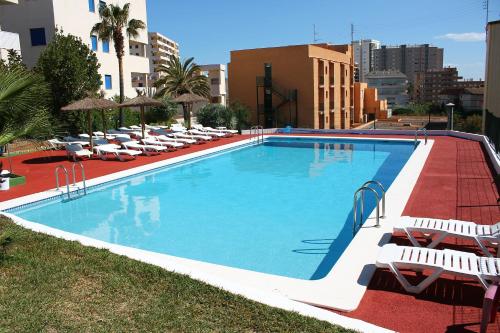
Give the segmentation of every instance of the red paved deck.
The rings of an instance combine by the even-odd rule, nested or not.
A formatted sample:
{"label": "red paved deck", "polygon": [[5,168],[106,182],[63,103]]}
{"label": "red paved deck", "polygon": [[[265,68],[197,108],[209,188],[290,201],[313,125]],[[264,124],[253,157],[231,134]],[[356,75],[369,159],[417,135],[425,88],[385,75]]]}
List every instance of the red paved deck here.
{"label": "red paved deck", "polygon": [[[438,137],[404,211],[406,215],[469,220],[479,223],[492,224],[500,220],[500,211],[497,203],[498,193],[481,144],[477,142],[448,137]],[[347,315],[401,332],[479,332],[479,326],[484,290],[474,281],[467,283],[451,277],[447,279],[439,279],[420,295],[406,294],[392,274],[378,269],[358,309]],[[498,319],[495,324],[490,324],[488,332],[500,332],[500,325]],[[410,245],[404,237],[393,237],[394,242]],[[449,238],[447,246],[460,246],[466,245]]]}
{"label": "red paved deck", "polygon": [[[436,137],[434,146],[405,209],[405,214],[419,216],[462,219],[491,224],[500,221],[500,211],[497,202],[498,193],[493,181],[492,174],[480,143],[451,137]],[[417,296],[406,294],[392,275],[388,271],[378,270],[371,282],[367,291],[358,309],[346,315],[364,320],[391,329],[402,332],[479,332],[479,327],[481,303],[484,292],[476,282],[467,283],[452,278],[440,279],[432,285],[422,294]],[[60,164],[68,166],[72,163],[66,160],[64,152],[53,152],[24,155],[13,158],[13,172],[27,176],[27,185],[12,188],[9,192],[0,192],[0,201],[46,190],[54,187],[54,167]],[[84,162],[88,178],[96,177],[152,162],[240,140],[243,135],[152,157],[140,157],[136,160],[127,162],[90,160]],[[498,321],[494,324],[490,324],[488,332],[500,332],[500,325]],[[409,244],[404,238],[397,235],[392,240],[402,244]],[[449,239],[447,246],[463,246],[466,245]]]}

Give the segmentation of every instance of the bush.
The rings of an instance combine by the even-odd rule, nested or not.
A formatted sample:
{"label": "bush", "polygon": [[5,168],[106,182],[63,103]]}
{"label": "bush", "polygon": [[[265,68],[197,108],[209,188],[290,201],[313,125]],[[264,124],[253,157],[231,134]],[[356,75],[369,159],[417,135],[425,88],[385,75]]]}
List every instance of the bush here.
{"label": "bush", "polygon": [[43,75],[46,81],[50,86],[52,98],[52,114],[59,124],[68,129],[72,133],[82,131],[81,115],[78,115],[74,112],[60,112],[61,107],[86,97],[90,94],[96,94],[101,85],[101,78],[98,72],[100,66],[94,52],[78,37],[71,35],[64,35],[62,31],[57,30],[52,40],[42,52],[35,67],[35,71]]}
{"label": "bush", "polygon": [[247,129],[250,124],[249,120],[250,110],[247,106],[237,101],[236,101],[232,103],[231,102],[230,109],[234,117],[235,125],[236,125],[236,129],[241,133],[242,129]]}
{"label": "bush", "polygon": [[224,126],[228,128],[232,128],[233,122],[233,115],[231,112],[231,110],[224,106],[219,104],[208,104],[198,110],[196,114],[198,123],[206,127],[214,127]]}
{"label": "bush", "polygon": [[166,95],[160,99],[164,106],[157,107],[153,107],[146,111],[145,115],[145,119],[146,123],[161,124],[170,125],[173,121],[174,118],[177,113],[180,104],[173,102],[170,96]]}
{"label": "bush", "polygon": [[469,115],[464,118],[459,115],[455,114],[454,119],[454,129],[458,131],[466,132],[471,133],[481,133],[482,127],[482,116],[477,114]]}

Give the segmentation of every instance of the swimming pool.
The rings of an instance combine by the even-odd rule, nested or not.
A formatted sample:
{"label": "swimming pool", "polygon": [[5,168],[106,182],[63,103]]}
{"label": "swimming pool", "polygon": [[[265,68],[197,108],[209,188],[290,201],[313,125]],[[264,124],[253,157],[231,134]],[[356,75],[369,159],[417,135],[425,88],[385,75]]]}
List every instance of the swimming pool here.
{"label": "swimming pool", "polygon": [[[106,242],[224,266],[304,280],[317,280],[326,276],[352,240],[352,197],[355,190],[367,180],[376,179],[388,189],[415,150],[412,142],[402,141],[271,137],[264,144],[241,147],[205,158],[193,160],[95,188],[86,196],[66,202],[55,200],[10,211],[23,219]],[[369,201],[368,212],[374,207],[374,201]]]}

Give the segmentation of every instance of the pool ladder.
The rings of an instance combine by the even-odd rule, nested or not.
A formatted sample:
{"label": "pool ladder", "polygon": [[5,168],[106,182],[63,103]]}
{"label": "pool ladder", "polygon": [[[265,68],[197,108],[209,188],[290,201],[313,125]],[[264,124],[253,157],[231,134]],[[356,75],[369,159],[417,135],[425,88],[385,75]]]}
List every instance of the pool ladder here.
{"label": "pool ladder", "polygon": [[[353,237],[362,226],[364,211],[364,200],[366,191],[371,192],[375,196],[376,202],[376,227],[380,227],[380,218],[385,218],[385,211],[386,191],[384,187],[380,182],[373,180],[366,182],[355,192],[353,202]],[[361,202],[360,213],[360,218],[358,223],[358,219],[357,210],[359,201]],[[370,185],[375,185],[380,191],[382,195],[380,197],[379,193]],[[380,214],[380,201],[382,204],[382,214]]]}
{"label": "pool ladder", "polygon": [[[252,140],[256,139],[257,144],[265,142],[264,141],[264,130],[263,126],[259,125],[255,125],[257,126],[252,126],[250,129],[250,133],[251,137],[250,140]],[[256,136],[254,138],[254,132]]]}
{"label": "pool ladder", "polygon": [[[60,190],[59,175],[59,170],[62,170],[65,178],[65,182],[67,199],[69,200],[71,199],[70,188],[69,175],[68,171],[64,165],[60,165],[56,167],[55,172],[56,186],[56,190]],[[80,161],[76,163],[73,163],[72,168],[72,174],[73,186],[76,186],[76,172],[75,168],[78,166],[80,168],[82,179],[84,196],[87,194],[86,181],[85,170],[83,165]],[[77,192],[79,195],[80,187],[77,187]]]}
{"label": "pool ladder", "polygon": [[428,136],[427,131],[428,130],[424,127],[420,128],[415,131],[415,138],[414,145],[415,149],[417,147],[418,139],[418,134],[419,132],[423,132],[425,140],[425,146],[427,143]]}

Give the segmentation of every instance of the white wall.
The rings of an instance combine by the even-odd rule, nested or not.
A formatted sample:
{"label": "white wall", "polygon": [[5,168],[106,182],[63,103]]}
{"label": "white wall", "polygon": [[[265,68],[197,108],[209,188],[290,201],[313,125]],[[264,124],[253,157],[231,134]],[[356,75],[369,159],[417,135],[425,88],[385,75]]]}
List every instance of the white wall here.
{"label": "white wall", "polygon": [[[99,1],[95,0],[95,13],[89,12],[88,0],[20,0],[19,6],[5,6],[0,14],[0,21],[7,30],[19,33],[21,41],[21,48],[25,62],[30,68],[35,65],[40,53],[44,46],[31,46],[30,28],[45,27],[47,43],[52,39],[56,26],[63,30],[65,34],[70,34],[80,37],[85,44],[91,46],[90,33],[91,29],[95,23],[99,22],[99,16],[98,11]],[[112,42],[110,42],[110,53],[102,53],[102,41],[99,41],[96,54],[101,65],[99,72],[102,76],[103,84],[102,88],[104,91],[104,75],[112,75],[112,90],[105,90],[106,98],[119,94],[119,80],[118,63]],[[149,73],[149,60],[145,57],[130,56],[128,39],[126,37],[124,53],[124,77],[125,95],[129,97],[136,97],[136,92],[131,83],[131,73]],[[146,0],[106,0],[107,4],[114,3],[122,6],[126,3],[130,3],[130,18],[140,19],[147,24]],[[144,44],[148,44],[147,27],[135,40]]]}

